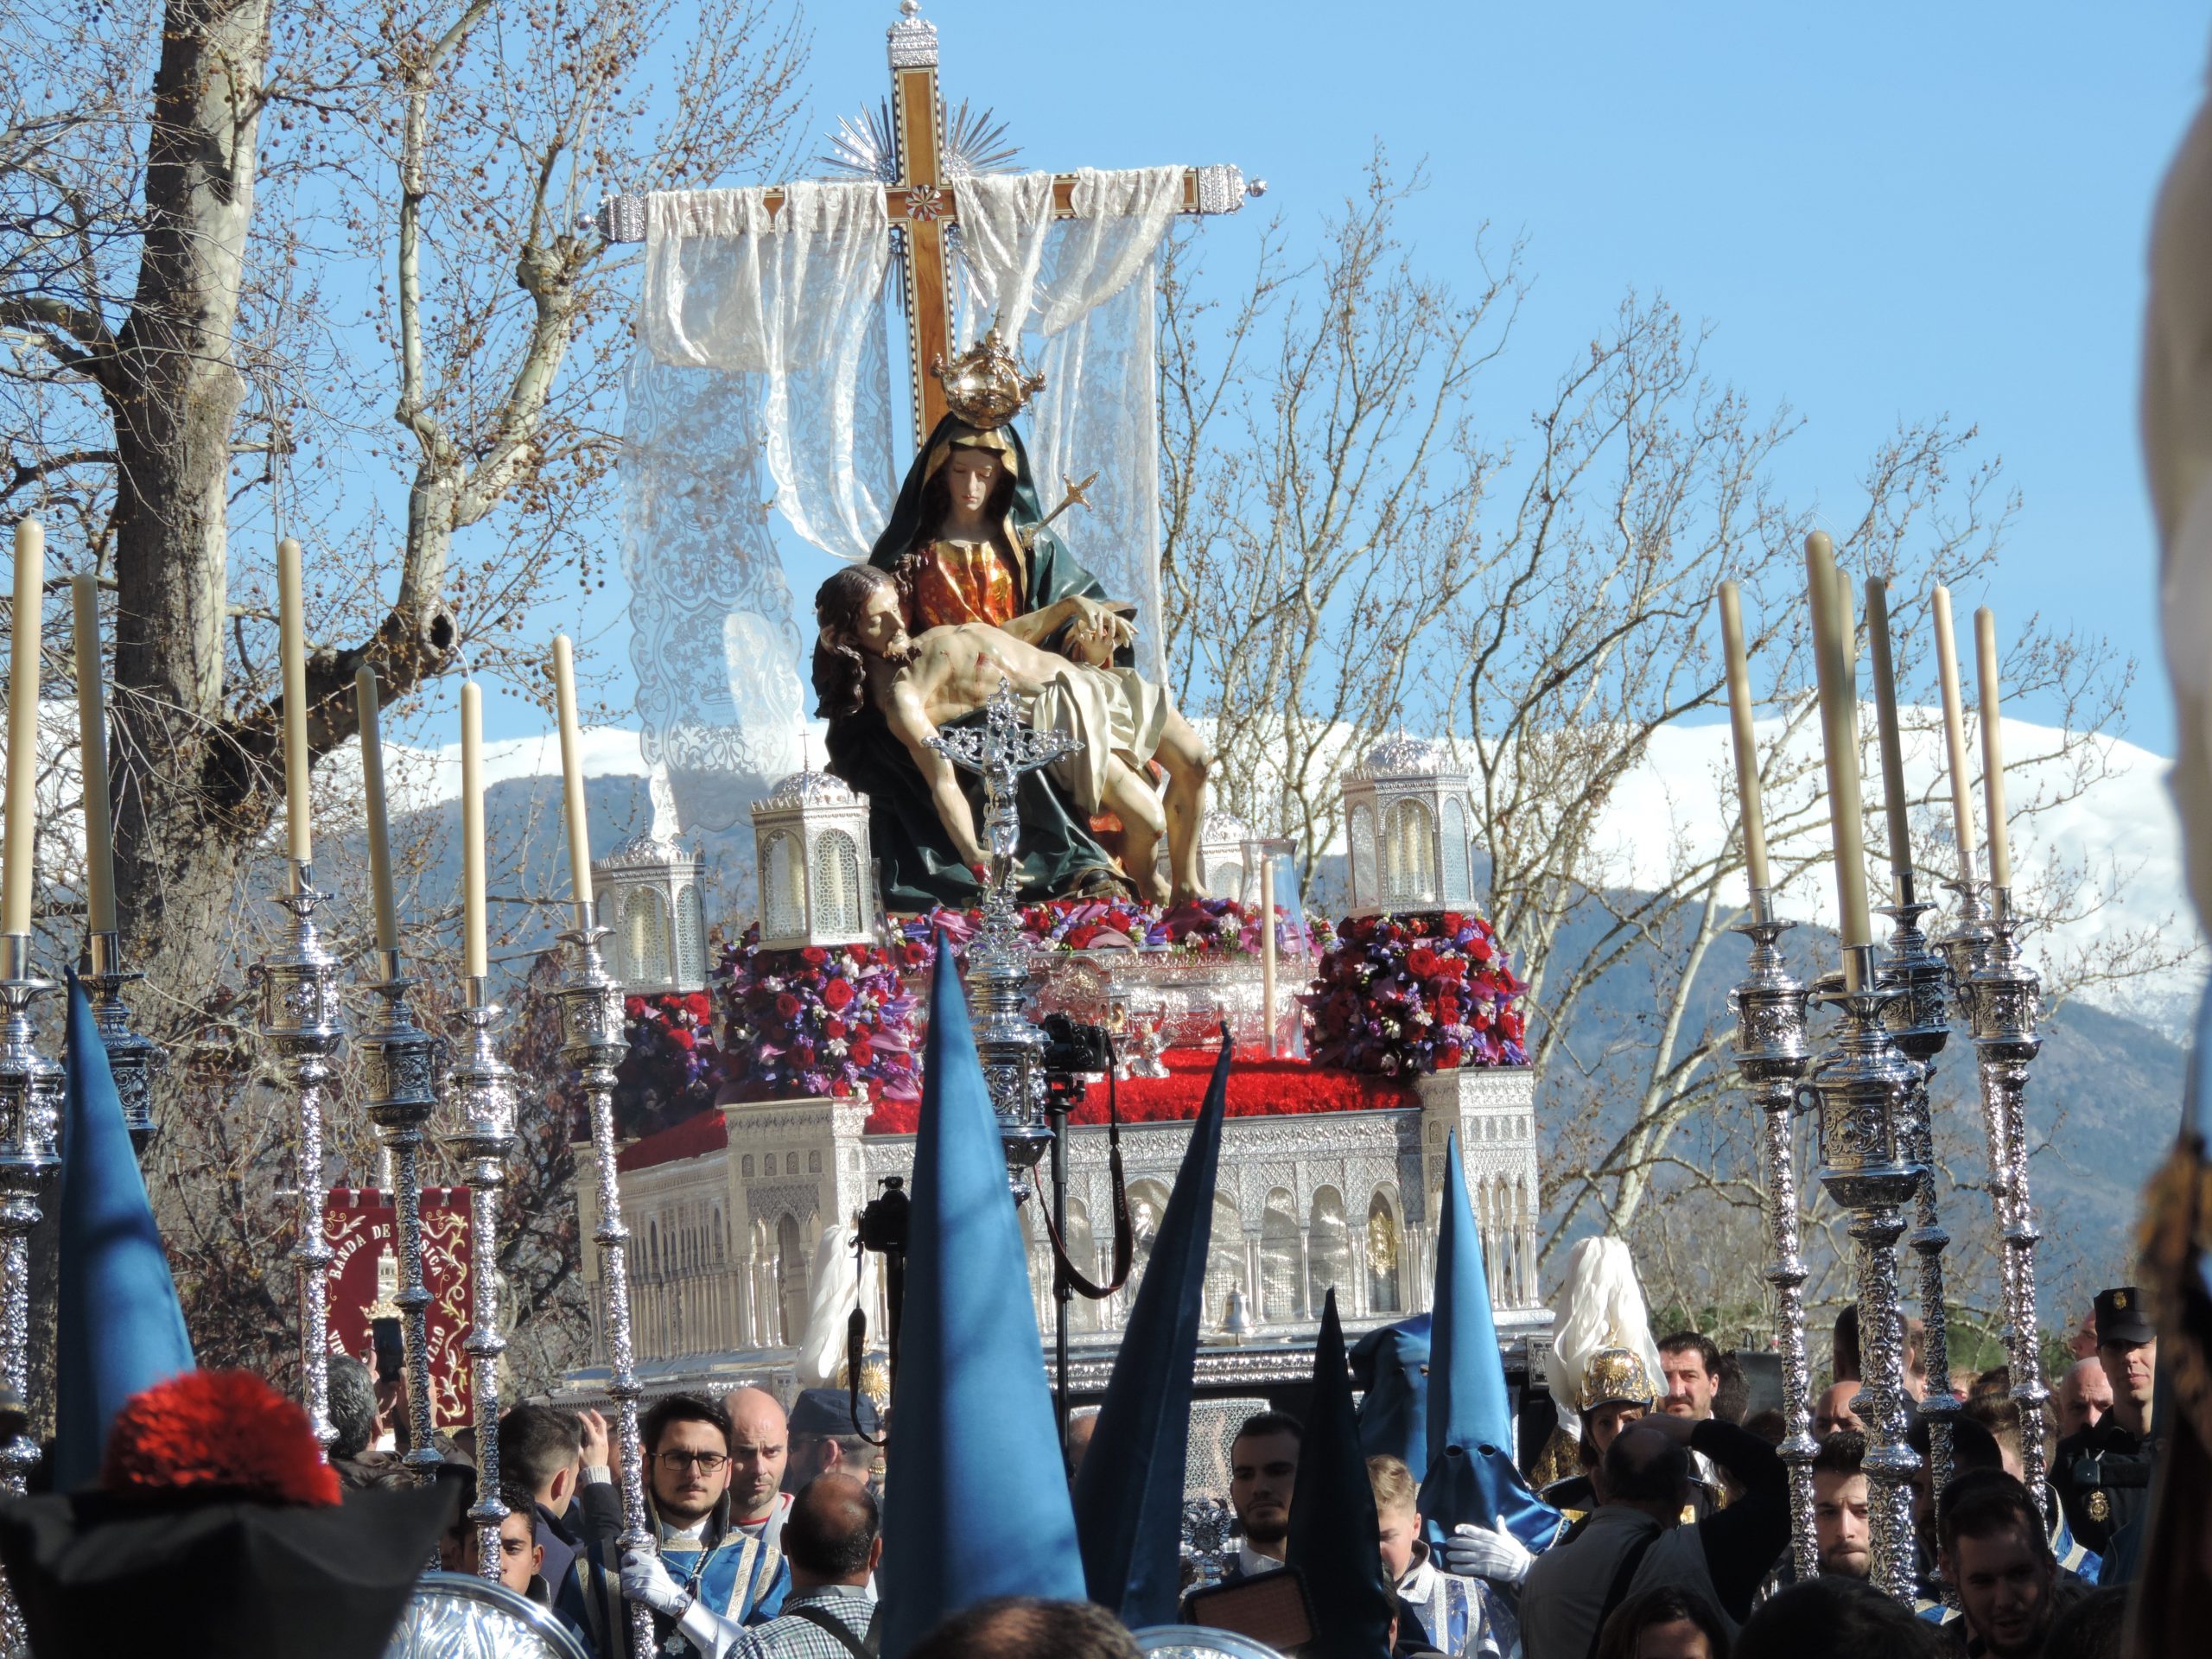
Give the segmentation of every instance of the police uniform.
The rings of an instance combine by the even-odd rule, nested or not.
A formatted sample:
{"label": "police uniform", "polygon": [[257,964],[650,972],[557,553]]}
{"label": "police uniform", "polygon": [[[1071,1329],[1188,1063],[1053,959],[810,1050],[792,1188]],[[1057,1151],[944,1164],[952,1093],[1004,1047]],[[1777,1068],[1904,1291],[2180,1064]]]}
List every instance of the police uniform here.
{"label": "police uniform", "polygon": [[[2056,1451],[2051,1482],[2060,1498],[2065,1523],[2079,1543],[2100,1555],[2109,1554],[2114,1535],[2147,1510],[2152,1472],[2161,1443],[2159,1436],[2139,1437],[2121,1425],[2116,1414],[2109,1413],[2096,1425],[2060,1442]],[[2107,1289],[2095,1298],[2094,1319],[2099,1347],[2112,1342],[2134,1344],[2153,1341],[2157,1334],[2134,1286]]]}

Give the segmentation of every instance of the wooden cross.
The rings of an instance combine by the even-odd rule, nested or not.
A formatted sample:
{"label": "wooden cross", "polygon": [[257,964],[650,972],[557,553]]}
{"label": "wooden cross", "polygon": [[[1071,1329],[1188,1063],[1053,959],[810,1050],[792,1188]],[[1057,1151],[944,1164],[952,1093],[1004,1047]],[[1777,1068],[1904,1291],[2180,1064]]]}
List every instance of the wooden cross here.
{"label": "wooden cross", "polygon": [[[948,148],[944,111],[938,85],[939,55],[936,26],[919,16],[920,0],[900,0],[901,18],[887,30],[893,90],[889,105],[891,154],[880,159],[888,215],[903,245],[910,381],[916,448],[946,411],[942,384],[928,372],[933,363],[952,358],[952,263],[947,232],[958,223],[958,187]],[[1236,212],[1246,198],[1265,193],[1264,181],[1247,182],[1237,166],[1216,164],[1185,168],[1181,213],[1196,216]],[[609,242],[637,242],[645,238],[645,204],[640,195],[609,197],[599,211],[599,228]],[[1052,182],[1055,218],[1074,218],[1071,200],[1077,175],[1059,173]],[[780,212],[783,197],[772,189],[764,198],[769,213]]]}

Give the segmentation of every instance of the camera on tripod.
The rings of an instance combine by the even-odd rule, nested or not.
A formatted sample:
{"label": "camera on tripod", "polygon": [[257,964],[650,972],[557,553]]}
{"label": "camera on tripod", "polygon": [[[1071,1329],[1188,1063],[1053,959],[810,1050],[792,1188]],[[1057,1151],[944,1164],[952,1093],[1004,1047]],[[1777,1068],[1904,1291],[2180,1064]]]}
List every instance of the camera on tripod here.
{"label": "camera on tripod", "polygon": [[1040,1063],[1050,1098],[1071,1109],[1084,1098],[1088,1077],[1109,1072],[1114,1059],[1109,1035],[1104,1027],[1080,1022],[1063,1012],[1047,1014],[1040,1022],[1047,1039]]}
{"label": "camera on tripod", "polygon": [[883,1192],[860,1210],[855,1227],[861,1249],[903,1258],[907,1249],[911,1204],[902,1177],[893,1175],[882,1178]]}

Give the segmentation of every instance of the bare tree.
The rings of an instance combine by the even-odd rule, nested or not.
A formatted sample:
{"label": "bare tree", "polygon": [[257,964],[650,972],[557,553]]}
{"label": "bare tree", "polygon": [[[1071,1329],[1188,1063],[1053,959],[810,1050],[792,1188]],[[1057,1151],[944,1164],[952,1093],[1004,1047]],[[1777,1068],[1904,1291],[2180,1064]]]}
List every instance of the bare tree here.
{"label": "bare tree", "polygon": [[1224,321],[1211,324],[1187,274],[1188,244],[1173,244],[1162,276],[1163,586],[1168,596],[1168,653],[1184,706],[1212,718],[1217,795],[1229,808],[1268,833],[1287,833],[1300,842],[1306,871],[1339,829],[1336,781],[1344,760],[1426,708],[1423,648],[1482,566],[1478,514],[1496,459],[1477,438],[1469,400],[1473,381],[1502,344],[1518,293],[1512,263],[1468,302],[1421,273],[1396,237],[1396,212],[1420,181],[1394,182],[1378,151],[1362,195],[1329,224],[1318,260],[1297,272],[1285,267],[1279,229],[1265,237],[1255,283]]}
{"label": "bare tree", "polygon": [[[1465,302],[1423,275],[1392,237],[1395,191],[1378,164],[1365,200],[1326,228],[1323,257],[1292,271],[1271,234],[1255,280],[1232,305],[1210,307],[1188,270],[1171,267],[1162,315],[1164,467],[1174,658],[1185,704],[1213,718],[1224,800],[1262,829],[1298,837],[1309,869],[1336,834],[1341,769],[1389,726],[1431,719],[1471,769],[1493,918],[1530,980],[1531,1050],[1559,1142],[1546,1181],[1555,1238],[1597,1224],[1630,1233],[1656,1193],[1731,1179],[1675,1139],[1731,1096],[1724,990],[1743,950],[1729,935],[1746,899],[1732,776],[1719,753],[1688,800],[1650,801],[1656,752],[1716,717],[1724,695],[1712,595],[1724,579],[1742,583],[1753,624],[1770,842],[1789,903],[1808,913],[1830,855],[1808,656],[1802,537],[1816,524],[1832,531],[1847,569],[1887,579],[1910,746],[1935,748],[1929,590],[1989,574],[2015,505],[1971,430],[1942,420],[1904,426],[1877,447],[1848,505],[1786,503],[1770,475],[1796,423],[1787,409],[1762,415],[1703,368],[1704,339],[1663,302],[1629,297],[1535,411],[1522,453],[1483,440],[1476,416],[1474,373],[1503,347],[1518,259]],[[2011,754],[2012,836],[2038,877],[2019,898],[2044,935],[2105,907],[2134,872],[2074,868],[2031,856],[2038,823],[2107,778],[2133,664],[2027,617],[2006,657],[2006,692],[2059,710],[2039,753]],[[2154,923],[2045,963],[2053,999],[2171,968],[2197,948]],[[1917,766],[1909,807],[1924,893],[1952,868],[1947,810],[1932,767]],[[1643,819],[1631,837],[1619,827],[1630,785]],[[1879,848],[1879,772],[1872,772],[1866,807]]]}

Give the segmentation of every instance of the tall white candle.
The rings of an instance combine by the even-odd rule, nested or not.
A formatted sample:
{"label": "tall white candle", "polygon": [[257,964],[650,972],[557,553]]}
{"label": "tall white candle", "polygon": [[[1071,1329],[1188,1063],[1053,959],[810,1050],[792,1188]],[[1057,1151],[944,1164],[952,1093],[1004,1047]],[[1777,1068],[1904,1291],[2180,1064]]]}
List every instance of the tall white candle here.
{"label": "tall white candle", "polygon": [[1993,610],[1984,606],[1974,613],[1984,771],[1984,788],[1991,883],[1995,889],[2009,888],[2012,882],[2005,789],[1999,658]]}
{"label": "tall white candle", "polygon": [[86,837],[87,931],[95,933],[114,933],[117,930],[112,851],[112,825],[97,579],[81,573],[72,578],[73,639],[79,725],[83,807]]}
{"label": "tall white candle", "polygon": [[462,833],[464,863],[464,971],[467,976],[480,978],[487,975],[486,850],[484,809],[481,779],[481,702],[480,689],[473,679],[464,682],[461,692],[462,791]]}
{"label": "tall white candle", "polygon": [[300,543],[289,537],[279,543],[278,558],[280,647],[289,856],[297,865],[305,865],[312,860],[302,584]]}
{"label": "tall white candle", "polygon": [[1893,880],[1897,885],[1894,902],[1904,903],[1903,876],[1912,868],[1902,748],[1901,721],[1895,678],[1885,580],[1869,576],[1866,585],[1868,628],[1874,676],[1879,756],[1883,777],[1888,845]]}
{"label": "tall white candle", "polygon": [[[1872,942],[1866,874],[1855,715],[1856,685],[1848,642],[1850,624],[1828,536],[1817,531],[1808,537],[1806,555],[1814,619],[1814,632],[1839,905],[1841,942],[1847,946]],[[1851,956],[1845,956],[1847,977],[1853,974]]]}
{"label": "tall white candle", "polygon": [[1935,625],[1960,882],[1968,884],[1974,882],[1977,841],[1972,798],[1972,771],[1963,721],[1963,701],[1948,588],[1938,586],[1934,591],[1932,610]]}
{"label": "tall white candle", "polygon": [[1768,889],[1771,885],[1763,817],[1760,780],[1745,640],[1738,583],[1727,581],[1719,586],[1719,601],[1733,751],[1737,773],[1742,828],[1750,886],[1755,892]]}
{"label": "tall white candle", "polygon": [[588,909],[593,904],[594,892],[586,798],[581,765],[581,740],[578,724],[571,643],[566,635],[556,635],[554,643],[554,662],[566,818],[574,902]]}
{"label": "tall white candle", "polygon": [[1274,854],[1271,847],[1263,847],[1261,853],[1260,885],[1261,929],[1265,1052],[1270,1059],[1276,1055],[1276,1001],[1278,974],[1277,944],[1274,919],[1275,906]]}
{"label": "tall white candle", "polygon": [[355,681],[357,723],[359,728],[367,834],[377,942],[379,951],[394,952],[400,947],[388,820],[388,809],[380,731],[379,684],[373,670],[365,664],[358,671]]}
{"label": "tall white candle", "polygon": [[30,932],[35,869],[35,790],[37,773],[37,722],[40,683],[40,645],[43,589],[43,533],[41,523],[26,518],[18,521],[15,537],[14,606],[11,619],[11,665],[4,836],[0,844],[5,870],[0,873],[0,931],[27,936]]}

